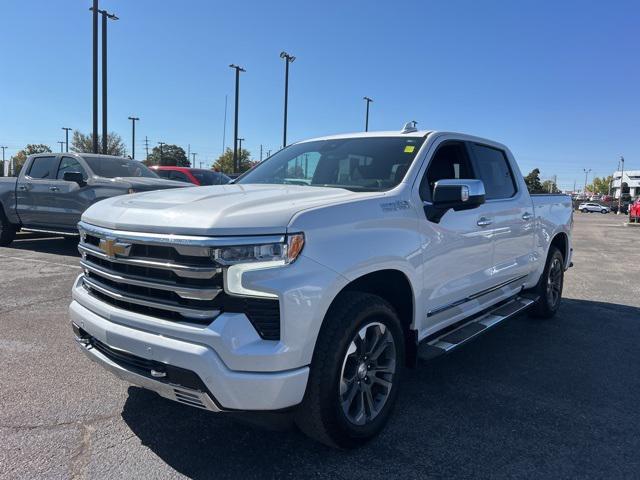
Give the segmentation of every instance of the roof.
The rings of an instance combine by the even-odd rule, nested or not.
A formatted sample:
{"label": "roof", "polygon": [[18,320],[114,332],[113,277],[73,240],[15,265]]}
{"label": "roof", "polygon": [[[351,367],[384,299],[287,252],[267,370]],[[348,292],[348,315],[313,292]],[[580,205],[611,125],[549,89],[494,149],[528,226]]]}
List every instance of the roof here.
{"label": "roof", "polygon": [[426,130],[421,130],[413,132],[402,133],[402,131],[399,130],[395,131],[380,131],[360,132],[346,133],[306,139],[295,143],[304,143],[312,141],[341,139],[352,138],[383,137],[395,137],[418,138],[424,137],[433,132]]}

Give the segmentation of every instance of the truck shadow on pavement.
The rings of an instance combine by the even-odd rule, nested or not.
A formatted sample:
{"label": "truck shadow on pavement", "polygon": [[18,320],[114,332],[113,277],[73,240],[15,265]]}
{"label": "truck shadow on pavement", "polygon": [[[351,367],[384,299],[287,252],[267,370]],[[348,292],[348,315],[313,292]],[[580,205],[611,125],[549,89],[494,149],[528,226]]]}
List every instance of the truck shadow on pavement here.
{"label": "truck shadow on pavement", "polygon": [[19,234],[11,244],[9,248],[16,250],[35,252],[72,257],[79,257],[77,246],[79,242],[75,239],[66,239],[62,237],[46,236],[27,234]]}
{"label": "truck shadow on pavement", "polygon": [[309,440],[293,428],[283,431],[267,430],[238,423],[225,415],[216,415],[168,401],[137,387],[131,387],[121,416],[141,442],[175,470],[191,478],[340,477],[348,478],[417,477],[529,477],[534,478],[599,477],[620,478],[637,476],[640,415],[636,400],[640,397],[640,366],[638,348],[640,341],[640,308],[586,300],[564,299],[559,314],[552,320],[538,320],[522,315],[509,321],[453,353],[407,372],[397,406],[384,433],[362,448],[354,451],[335,451]]}

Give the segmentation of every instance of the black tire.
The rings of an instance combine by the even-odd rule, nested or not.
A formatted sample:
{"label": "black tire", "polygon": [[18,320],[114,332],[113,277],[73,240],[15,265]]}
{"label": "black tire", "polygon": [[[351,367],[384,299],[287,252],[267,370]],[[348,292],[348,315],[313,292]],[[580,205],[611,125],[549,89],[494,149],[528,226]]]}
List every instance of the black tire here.
{"label": "black tire", "polygon": [[564,277],[564,259],[562,254],[558,248],[551,245],[543,273],[537,285],[533,290],[539,297],[534,306],[530,309],[530,313],[533,317],[542,318],[551,318],[556,314],[561,302]]}
{"label": "black tire", "polygon": [[[405,352],[403,329],[397,313],[390,304],[378,296],[356,292],[343,293],[327,314],[316,344],[306,391],[303,401],[296,413],[296,422],[299,428],[310,437],[331,447],[354,448],[363,444],[378,434],[384,427],[395,403],[404,368]],[[392,348],[395,360],[393,373],[381,372],[391,384],[389,388],[378,386],[378,373],[372,372],[382,363],[387,362],[387,367],[379,367],[391,369],[389,357],[374,366],[366,377],[367,371],[360,372],[363,365],[366,370],[372,367],[366,355],[362,358],[359,345],[358,351],[350,350],[358,341],[362,347],[362,351],[366,352],[368,347],[374,352],[384,345],[393,345],[385,348],[383,353]],[[357,411],[354,415],[349,411],[345,412],[343,405],[362,405],[362,409],[346,409]],[[383,333],[375,340],[369,336],[370,327]],[[348,383],[342,381],[347,375],[347,367],[354,373]],[[360,342],[358,333],[366,329],[365,340]],[[358,417],[364,424],[357,425],[349,415]],[[362,392],[368,388],[370,392],[368,396],[364,393],[351,395],[353,390]],[[378,411],[374,414],[371,404]],[[341,387],[346,388],[345,392],[341,393]],[[352,400],[341,399],[342,395]],[[373,400],[370,404],[365,397]]]}
{"label": "black tire", "polygon": [[581,212],[584,213],[588,213],[588,210],[586,209],[582,209]]}
{"label": "black tire", "polygon": [[4,247],[10,245],[14,239],[16,235],[16,230],[15,226],[10,223],[6,217],[0,205],[0,247]]}
{"label": "black tire", "polygon": [[602,214],[606,214],[609,212],[605,209],[602,209],[601,212]]}

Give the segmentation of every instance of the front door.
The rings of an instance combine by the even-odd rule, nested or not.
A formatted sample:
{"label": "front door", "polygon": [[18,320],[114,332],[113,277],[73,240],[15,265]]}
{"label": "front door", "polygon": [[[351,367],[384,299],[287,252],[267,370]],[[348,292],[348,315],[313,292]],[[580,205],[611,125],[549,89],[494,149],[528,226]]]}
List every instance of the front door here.
{"label": "front door", "polygon": [[[426,300],[426,322],[422,333],[436,330],[465,313],[469,307],[479,304],[478,295],[494,286],[493,271],[493,243],[490,225],[491,206],[484,204],[477,208],[463,211],[449,210],[437,223],[427,220],[426,216],[419,216],[424,264],[423,296]],[[466,142],[451,140],[444,140],[432,147],[433,153],[420,183],[419,191],[422,201],[427,203],[431,201],[434,186],[437,181],[445,179],[477,179]]]}
{"label": "front door", "polygon": [[85,169],[78,159],[68,156],[62,156],[58,166],[55,179],[52,183],[53,189],[52,195],[54,202],[56,214],[55,217],[55,226],[63,230],[76,230],[77,225],[84,210],[90,206],[92,194],[91,193],[91,187],[86,185],[79,185],[78,183],[64,180],[64,174],[67,172],[75,172],[82,173],[85,183],[89,179]]}

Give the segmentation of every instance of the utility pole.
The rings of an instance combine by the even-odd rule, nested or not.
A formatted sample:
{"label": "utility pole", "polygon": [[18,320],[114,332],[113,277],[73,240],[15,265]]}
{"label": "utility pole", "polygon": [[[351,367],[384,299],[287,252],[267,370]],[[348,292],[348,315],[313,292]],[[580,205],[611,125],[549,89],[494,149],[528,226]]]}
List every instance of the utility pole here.
{"label": "utility pole", "polygon": [[585,174],[585,180],[583,193],[586,197],[586,191],[588,175],[592,170],[593,169],[588,169],[588,170],[583,168],[583,170]]}
{"label": "utility pole", "polygon": [[69,150],[69,131],[73,129],[72,128],[64,127],[61,128],[64,130],[65,130],[65,151],[68,152]]}
{"label": "utility pole", "polygon": [[289,65],[295,61],[296,57],[291,55],[284,51],[282,51],[279,56],[285,60],[285,82],[284,105],[284,117],[283,140],[283,148],[287,146],[287,127],[288,105],[288,87],[289,69]]}
{"label": "utility pole", "polygon": [[271,155],[271,150],[268,150],[267,153],[266,158],[269,158]]}
{"label": "utility pole", "polygon": [[98,0],[93,0],[92,15],[93,38],[92,51],[93,56],[92,61],[93,78],[92,81],[92,115],[93,119],[92,134],[92,150],[94,154],[98,152],[98,8]]}
{"label": "utility pole", "polygon": [[160,157],[158,165],[162,165],[163,157],[163,145],[166,145],[166,143],[162,142],[158,142],[160,150]]}
{"label": "utility pole", "polygon": [[239,173],[240,167],[239,163],[237,150],[238,142],[238,123],[239,91],[239,82],[240,72],[245,72],[247,71],[243,68],[234,64],[228,65],[235,70],[235,108],[234,131],[234,144],[233,153],[234,173]]}
{"label": "utility pole", "polygon": [[148,138],[149,137],[145,136],[145,145],[146,155],[146,159],[148,162],[149,152],[149,147]]}
{"label": "utility pole", "polygon": [[618,216],[621,212],[621,204],[623,192],[623,187],[624,167],[624,158],[622,155],[620,158],[621,169],[620,188],[620,192],[618,200],[618,207],[617,214]]}
{"label": "utility pole", "polygon": [[263,158],[263,146],[264,145],[260,144],[260,162],[262,162]]}
{"label": "utility pole", "polygon": [[7,147],[5,146],[0,146],[0,149],[2,149],[2,167],[3,171],[2,173],[4,177],[7,177],[9,172],[8,171],[8,166],[5,162],[5,151]]}
{"label": "utility pole", "polygon": [[65,141],[58,141],[57,143],[61,144],[60,145],[60,153],[63,153],[64,151],[64,149]]}
{"label": "utility pole", "polygon": [[[96,29],[94,33],[94,52],[97,58],[98,43],[97,34],[97,14],[102,14],[102,153],[107,154],[107,139],[108,135],[107,116],[107,20],[118,20],[117,16],[104,10],[97,10],[98,3],[97,0],[94,0],[94,5],[92,8],[94,16],[94,28]],[[97,114],[95,114],[95,127],[94,153],[98,153],[97,137],[98,133],[97,122],[98,124]],[[97,84],[97,60],[94,60],[95,64],[94,66],[96,70],[94,71],[95,81]],[[97,88],[96,86],[95,101],[95,108],[97,112]]]}
{"label": "utility pole", "polygon": [[197,153],[196,152],[192,152],[191,154],[193,159],[192,165],[194,166],[191,168],[196,168],[196,157]]}
{"label": "utility pole", "polygon": [[365,127],[365,132],[369,131],[368,130],[369,118],[369,104],[374,101],[370,98],[366,96],[362,98],[366,101],[366,108]]}
{"label": "utility pole", "polygon": [[136,160],[135,159],[135,122],[140,120],[139,119],[138,117],[134,117],[130,116],[127,118],[132,121],[132,144],[131,142],[132,150],[132,159]]}
{"label": "utility pole", "polygon": [[577,183],[575,179],[574,180],[573,193],[576,193],[576,183]]}
{"label": "utility pole", "polygon": [[190,144],[188,144],[188,145],[187,157],[188,161],[191,156]]}

